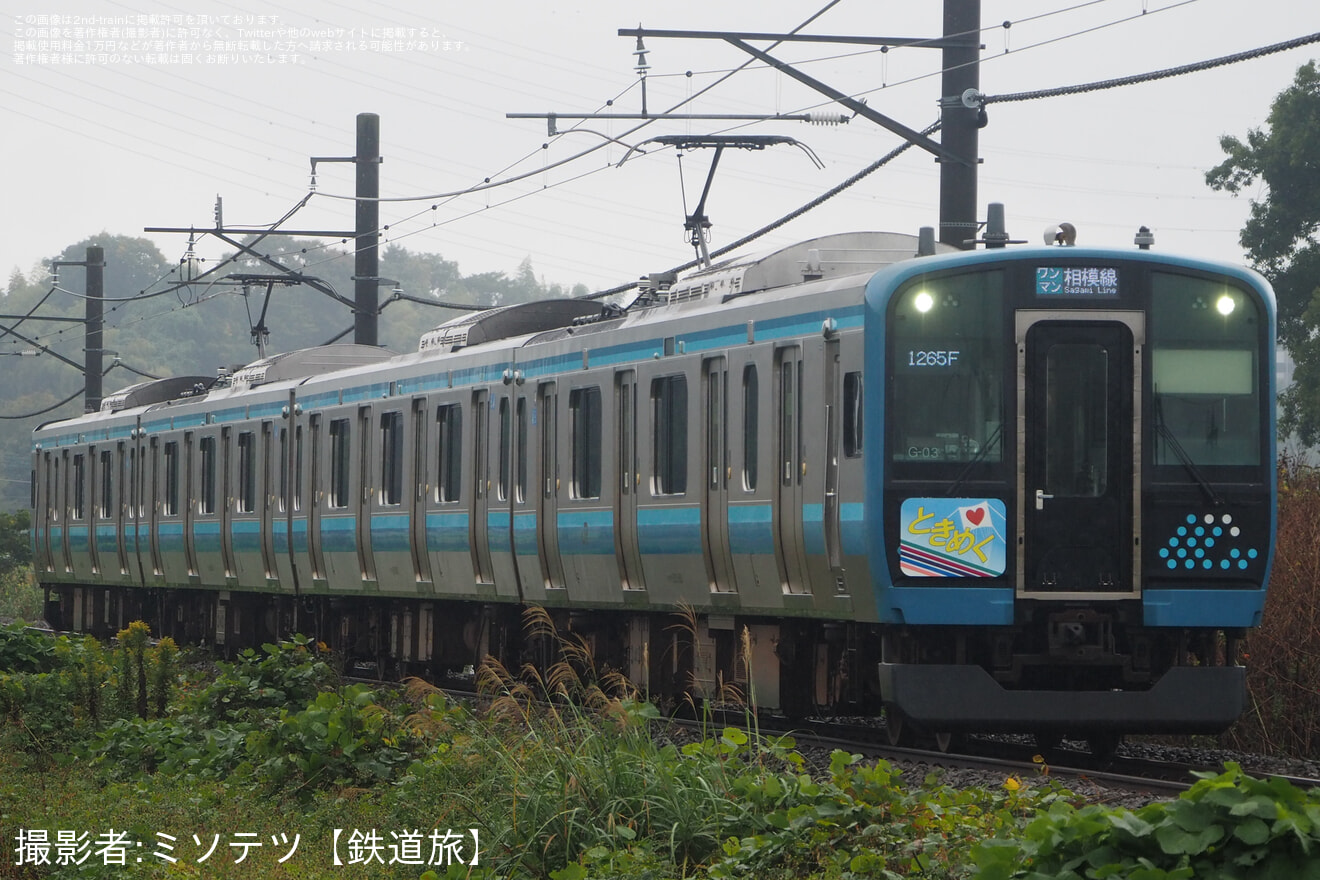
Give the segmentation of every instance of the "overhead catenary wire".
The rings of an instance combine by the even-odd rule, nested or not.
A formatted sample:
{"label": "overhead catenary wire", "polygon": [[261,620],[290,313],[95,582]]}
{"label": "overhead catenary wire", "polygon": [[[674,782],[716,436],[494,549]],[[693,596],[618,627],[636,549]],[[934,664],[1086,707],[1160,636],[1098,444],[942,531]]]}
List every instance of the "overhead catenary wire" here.
{"label": "overhead catenary wire", "polygon": [[[986,98],[986,103],[1001,102],[1016,100],[1026,100],[1037,97],[1048,97],[1057,95],[1074,94],[1104,88],[1111,88],[1122,85],[1126,85],[1149,81],[1167,76],[1177,75],[1181,73],[1188,73],[1241,60],[1246,60],[1279,51],[1313,42],[1320,38],[1319,34],[1288,41],[1259,49],[1205,62],[1200,62],[1193,65],[1187,65],[1180,68],[1174,68],[1149,74],[1143,74],[1131,77],[1078,86],[1070,86],[1057,89],[1040,90],[1036,92],[1027,92],[1010,95],[991,96]],[[797,209],[774,223],[743,238],[731,245],[718,249],[714,255],[721,255],[727,253],[731,250],[754,239],[804,213],[812,206],[819,204],[852,184],[846,184],[838,187]],[[388,237],[382,236],[381,245],[391,242],[425,231],[437,225],[443,225],[434,223],[415,231],[403,232]],[[387,225],[382,229],[389,230],[390,226],[397,226],[407,223],[424,214],[426,208],[391,224]],[[1101,2],[1104,0],[1091,0],[1091,2],[1078,4],[1068,9],[1075,9]],[[483,186],[475,189],[460,191],[453,194],[455,197],[470,192],[485,188],[484,183]],[[833,6],[835,3],[831,3],[807,21],[809,22]],[[543,174],[546,169],[539,168],[523,176],[529,176],[537,174]],[[115,308],[137,299],[137,297],[118,301]],[[870,173],[878,165],[859,173],[858,179]],[[335,254],[332,259],[345,259],[345,254]],[[509,199],[492,207],[498,207],[517,199]],[[168,289],[163,291],[155,292],[148,295],[156,295],[171,291]],[[177,290],[185,286],[185,284],[179,284],[170,289]],[[420,197],[409,197],[410,200],[435,197],[418,196]],[[318,245],[318,247],[329,248],[335,246],[332,244]],[[981,32],[992,30],[994,27],[982,27]],[[736,72],[749,66],[745,64],[730,73]],[[1043,15],[1056,14],[1066,10],[1057,10]],[[535,154],[538,150],[528,154],[527,158]],[[502,182],[491,182],[492,187]],[[551,183],[550,186],[558,185],[563,182]],[[571,161],[575,157],[570,157],[563,162]],[[463,217],[470,216],[475,212],[462,215]],[[589,150],[577,155],[581,155],[594,150]],[[1029,46],[1015,51],[1021,52]],[[516,162],[505,168],[516,166]],[[239,257],[241,255],[235,255],[231,260]],[[683,268],[691,268],[690,263]],[[1020,21],[1027,21],[1031,18],[1025,18]],[[434,210],[436,206],[432,205],[430,210]],[[602,293],[594,296],[602,296],[606,294]],[[718,82],[708,87],[713,88]],[[320,195],[329,195],[320,192]],[[1160,9],[1153,12],[1164,11]],[[807,24],[805,22],[799,29]],[[987,57],[987,61],[993,59]],[[304,249],[305,254],[308,249]],[[193,281],[188,283],[197,283]],[[602,169],[594,169],[597,171]],[[331,196],[337,198],[339,196]],[[518,196],[521,198],[526,196]]]}
{"label": "overhead catenary wire", "polygon": [[[544,144],[541,149],[531,151],[520,160],[516,160],[494,175],[488,176],[479,184],[459,190],[443,193],[413,196],[377,197],[377,202],[432,200],[450,201],[456,198],[515,183],[544,174],[553,169],[573,162],[607,146],[607,143],[602,143],[531,171],[493,181],[491,177],[501,174],[544,150]],[[734,74],[743,71],[754,64],[754,59],[750,59],[741,65],[731,70],[715,82],[705,87],[674,105],[669,112],[677,109],[718,86]],[[1022,18],[1015,23],[1020,24],[1071,12],[1109,0],[1086,0],[1071,6]],[[1024,47],[1019,52],[1041,45],[1125,22],[1142,16],[1133,15],[1065,36]],[[432,223],[413,232],[395,235],[388,238],[382,236],[379,246],[414,234],[418,234],[445,224]],[[833,0],[789,33],[796,33],[836,5],[839,0]],[[382,227],[382,231],[387,231],[393,226],[399,226],[415,219],[425,213],[427,208]],[[1142,15],[1164,11],[1198,0],[1182,0],[1176,3],[1154,10],[1143,10]],[[356,200],[357,196],[319,192],[315,194],[333,199]],[[997,26],[984,27],[952,36],[968,36],[994,30]],[[654,120],[648,120],[619,136],[625,137],[647,125]],[[309,249],[303,249],[304,254],[320,249],[334,247],[332,242]],[[329,260],[345,259],[347,255],[342,252],[330,255]],[[543,190],[555,186],[562,185],[564,180],[542,186]],[[487,205],[487,209],[514,201],[507,200],[496,205]],[[439,204],[432,204],[428,210],[438,210]],[[468,212],[460,217],[472,216],[473,212]],[[912,80],[920,79],[934,74],[927,74]],[[574,131],[568,129],[555,136]],[[1004,22],[1004,28],[1015,22]],[[859,95],[868,94],[860,91]],[[599,168],[594,171],[604,170]]]}
{"label": "overhead catenary wire", "polygon": [[79,389],[72,394],[60,401],[46,408],[30,413],[18,415],[6,415],[0,414],[0,420],[24,420],[47,414],[56,410],[70,403],[85,393],[85,389]]}
{"label": "overhead catenary wire", "polygon": [[[785,225],[859,182],[915,145],[909,141],[897,147],[882,158],[862,169],[844,181],[812,200],[737,240],[710,253],[711,259],[727,254]],[[607,290],[586,295],[582,299],[595,299],[627,291],[636,287],[637,281]],[[670,270],[672,274],[699,266],[699,260],[692,260]],[[934,134],[942,125],[938,121],[921,130],[923,135]]]}
{"label": "overhead catenary wire", "polygon": [[985,96],[983,100],[984,104],[1014,102],[1075,95],[1155,81],[1202,71],[1258,58],[1307,45],[1320,42],[1319,32],[1254,49],[1216,58],[1151,72],[1082,84],[1023,92]]}
{"label": "overhead catenary wire", "polygon": [[[1144,74],[1077,85],[1002,96],[985,96],[984,103],[1039,99],[1138,84],[1201,71],[1257,58],[1320,41],[1320,32],[1309,35],[1230,55]],[[829,191],[737,241],[712,252],[711,257],[722,256],[782,226],[843,191],[888,162],[911,146],[910,142],[902,146]],[[608,290],[589,294],[583,298],[596,299],[634,289],[638,283],[632,282]],[[696,261],[690,261],[669,271],[674,272],[684,271],[697,265]],[[921,133],[926,134],[932,133],[940,127],[936,122]]]}
{"label": "overhead catenary wire", "polygon": [[[1142,13],[1131,15],[1065,35],[1034,43],[1016,50],[1018,53],[1062,40],[1114,26],[1147,16],[1151,14],[1167,11],[1191,3],[1198,2],[1198,0],[1178,0],[1178,1],[1154,10],[1143,8]],[[444,195],[446,199],[451,200],[466,194],[508,183],[512,183],[539,174],[543,174],[550,169],[573,161],[578,158],[597,149],[603,148],[607,144],[600,144],[595,147],[564,159],[523,175],[513,177],[500,181],[491,182],[490,178],[486,178],[486,182],[477,187]],[[1107,0],[1085,0],[1087,1],[1059,10],[1055,10],[1017,20],[1016,25],[1045,18],[1055,15],[1073,11],[1100,3],[1107,2]],[[742,71],[751,65],[753,60],[749,60],[720,79],[675,105],[675,109],[703,94],[726,80],[735,73]],[[986,26],[959,34],[953,34],[954,37],[974,35],[991,31],[998,27],[1009,28],[1016,22],[1006,21],[1002,25]],[[810,19],[797,27],[792,33],[796,33],[812,21],[817,18],[834,5],[832,2]],[[919,76],[888,86],[890,88],[936,75],[932,73]],[[397,226],[421,215],[425,211],[420,211],[393,224]],[[415,197],[393,197],[393,200],[403,201],[412,200],[419,200],[429,198],[425,196]],[[419,233],[443,224],[433,223],[426,227],[408,235]],[[849,97],[855,97],[870,94],[881,89],[870,89]],[[801,111],[816,109],[822,106],[828,106],[830,102],[816,104]],[[544,186],[543,190],[553,186],[562,185],[565,181],[558,182]],[[639,125],[631,129],[622,136],[636,131],[643,126]],[[439,205],[434,204],[430,206],[431,210],[436,210]],[[333,198],[350,198],[345,196],[334,195]],[[332,259],[341,259],[344,255],[337,255]],[[587,173],[594,173],[603,169],[599,168]],[[744,126],[734,126],[731,130],[735,130]],[[461,216],[471,216],[474,211]],[[405,236],[395,235],[396,240]],[[508,204],[509,199],[501,204]],[[943,73],[942,69],[935,73]],[[487,208],[493,207],[488,204]]]}

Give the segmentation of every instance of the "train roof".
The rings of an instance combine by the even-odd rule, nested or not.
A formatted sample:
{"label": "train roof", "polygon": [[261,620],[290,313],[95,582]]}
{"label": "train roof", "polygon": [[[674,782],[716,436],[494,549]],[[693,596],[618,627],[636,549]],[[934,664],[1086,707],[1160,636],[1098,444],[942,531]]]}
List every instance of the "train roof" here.
{"label": "train roof", "polygon": [[581,318],[598,316],[603,308],[599,301],[581,299],[550,299],[521,303],[462,315],[440,325],[421,337],[418,352],[453,352],[465,347],[491,341],[526,335],[564,327]]}
{"label": "train roof", "polygon": [[[918,256],[919,236],[892,232],[862,231],[826,235],[767,251],[736,257],[697,271],[665,285],[663,279],[655,279],[661,284],[642,293],[651,304],[665,304],[718,297],[723,300],[815,280],[873,273],[882,268]],[[935,244],[936,253],[952,253],[958,250],[950,245]]]}

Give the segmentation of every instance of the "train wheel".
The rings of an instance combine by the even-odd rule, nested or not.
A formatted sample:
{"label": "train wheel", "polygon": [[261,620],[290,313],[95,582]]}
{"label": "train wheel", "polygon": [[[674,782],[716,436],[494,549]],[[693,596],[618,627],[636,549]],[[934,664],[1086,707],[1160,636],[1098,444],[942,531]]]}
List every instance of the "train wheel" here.
{"label": "train wheel", "polygon": [[942,753],[958,752],[963,747],[964,741],[963,735],[947,731],[935,733],[933,736],[935,747]]}
{"label": "train wheel", "polygon": [[915,733],[912,725],[900,710],[887,706],[884,711],[885,716],[886,734],[888,744],[895,747],[911,747],[915,740]]}

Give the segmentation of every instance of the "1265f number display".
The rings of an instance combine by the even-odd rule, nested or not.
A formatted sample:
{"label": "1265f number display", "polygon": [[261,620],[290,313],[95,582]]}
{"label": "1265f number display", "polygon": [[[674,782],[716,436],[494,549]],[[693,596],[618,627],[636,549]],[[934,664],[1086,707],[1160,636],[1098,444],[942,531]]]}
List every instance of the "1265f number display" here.
{"label": "1265f number display", "polygon": [[908,367],[944,367],[951,366],[959,360],[960,352],[956,350],[908,350]]}

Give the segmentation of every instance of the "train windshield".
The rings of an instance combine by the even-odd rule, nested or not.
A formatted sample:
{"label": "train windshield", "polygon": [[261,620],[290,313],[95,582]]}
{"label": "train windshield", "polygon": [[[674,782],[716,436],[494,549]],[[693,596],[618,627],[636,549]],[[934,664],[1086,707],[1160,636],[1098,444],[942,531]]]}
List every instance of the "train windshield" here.
{"label": "train windshield", "polygon": [[1002,439],[1004,365],[1006,361],[1003,299],[1004,277],[1001,270],[914,280],[894,297],[891,315],[890,369],[893,377],[892,406],[886,417],[893,426],[891,454],[894,461],[940,462],[1001,461],[1005,444]]}
{"label": "train windshield", "polygon": [[1220,280],[1157,272],[1152,275],[1149,338],[1153,391],[1154,465],[1259,465],[1262,453],[1262,399],[1259,376],[1260,310],[1255,300],[1239,288]]}

